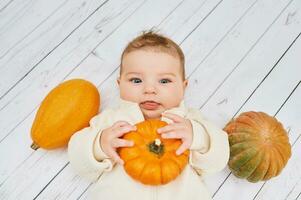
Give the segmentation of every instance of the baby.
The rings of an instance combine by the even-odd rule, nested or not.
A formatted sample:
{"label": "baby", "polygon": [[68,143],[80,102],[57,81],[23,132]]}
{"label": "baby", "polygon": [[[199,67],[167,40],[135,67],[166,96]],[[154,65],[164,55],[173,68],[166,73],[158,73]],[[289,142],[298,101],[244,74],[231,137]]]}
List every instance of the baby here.
{"label": "baby", "polygon": [[[183,100],[188,81],[185,77],[184,60],[183,52],[177,44],[165,36],[149,31],[142,34],[129,43],[123,52],[121,59],[120,74],[117,80],[120,91],[119,107],[104,110],[98,115],[91,119],[90,126],[75,133],[69,141],[68,152],[70,163],[77,171],[81,175],[97,182],[90,192],[90,199],[108,199],[112,200],[125,199],[137,199],[141,200],[152,199],[164,200],[197,199],[207,200],[212,198],[202,180],[202,176],[222,170],[226,166],[229,156],[229,147],[226,133],[203,118],[198,110],[186,107]],[[189,163],[175,180],[164,185],[156,186],[144,185],[128,176],[123,168],[124,162],[117,153],[118,147],[128,147],[134,145],[133,141],[126,140],[120,138],[127,132],[136,130],[135,124],[148,119],[159,119],[169,124],[156,131],[164,138],[177,138],[183,142],[175,153],[179,155],[188,149],[190,150]]]}

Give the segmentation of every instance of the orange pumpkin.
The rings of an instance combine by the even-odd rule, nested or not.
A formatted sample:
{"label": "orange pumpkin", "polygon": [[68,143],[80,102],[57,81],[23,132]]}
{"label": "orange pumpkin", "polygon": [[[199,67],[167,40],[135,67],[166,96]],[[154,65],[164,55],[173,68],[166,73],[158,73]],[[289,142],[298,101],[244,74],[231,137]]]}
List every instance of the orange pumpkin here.
{"label": "orange pumpkin", "polygon": [[31,130],[31,137],[33,141],[31,147],[35,150],[41,147],[45,149],[51,149],[66,146],[71,136],[77,131],[89,125],[89,120],[98,113],[100,102],[100,96],[96,87],[90,82],[80,79],[73,79],[62,83],[49,92],[49,93],[42,102],[35,117]]}
{"label": "orange pumpkin", "polygon": [[251,182],[257,182],[261,180],[267,180],[279,174],[286,164],[291,155],[291,146],[290,146],[287,133],[280,122],[278,122],[276,118],[270,116],[262,112],[246,112],[239,115],[238,117],[227,124],[224,129],[228,134],[230,149],[230,159],[228,165],[234,175],[240,178],[245,178]]}
{"label": "orange pumpkin", "polygon": [[122,137],[125,139],[134,141],[134,147],[125,147],[119,148],[120,157],[124,160],[124,168],[128,175],[134,179],[144,184],[151,185],[158,185],[165,184],[175,179],[182,171],[188,162],[189,150],[187,150],[181,155],[174,154],[181,144],[181,140],[177,139],[164,139],[157,133],[157,129],[166,125],[168,123],[158,120],[147,120],[140,123],[136,124],[137,130],[127,133]]}

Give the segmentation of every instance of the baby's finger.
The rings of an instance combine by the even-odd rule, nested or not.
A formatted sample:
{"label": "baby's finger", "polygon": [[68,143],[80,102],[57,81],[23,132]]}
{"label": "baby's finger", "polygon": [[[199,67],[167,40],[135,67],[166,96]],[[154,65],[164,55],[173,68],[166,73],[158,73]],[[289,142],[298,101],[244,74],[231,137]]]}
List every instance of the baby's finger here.
{"label": "baby's finger", "polygon": [[124,162],[119,156],[116,151],[112,150],[111,152],[110,150],[110,157],[116,162],[121,165],[125,164],[124,163]]}
{"label": "baby's finger", "polygon": [[176,154],[176,155],[180,155],[188,149],[188,146],[186,142],[183,142],[181,146],[177,149]]}
{"label": "baby's finger", "polygon": [[179,132],[174,132],[173,131],[166,133],[162,134],[162,136],[160,137],[167,139],[172,139],[172,138],[176,139],[180,139],[184,137],[183,133]]}
{"label": "baby's finger", "polygon": [[135,126],[130,125],[126,125],[124,126],[115,128],[114,131],[116,137],[120,137],[124,135],[124,134],[128,132],[137,130],[137,127]]}
{"label": "baby's finger", "polygon": [[113,126],[115,128],[127,125],[131,125],[127,122],[125,121],[118,121],[114,123]]}
{"label": "baby's finger", "polygon": [[158,129],[157,130],[158,133],[161,134],[166,132],[173,131],[175,128],[174,124],[171,124],[167,125]]}
{"label": "baby's finger", "polygon": [[171,113],[164,112],[166,113],[162,113],[162,116],[167,118],[170,119],[176,123],[181,122],[185,119],[183,118],[178,115]]}
{"label": "baby's finger", "polygon": [[112,147],[116,148],[121,147],[130,147],[134,145],[134,142],[129,140],[121,139],[117,138],[113,140],[112,143]]}

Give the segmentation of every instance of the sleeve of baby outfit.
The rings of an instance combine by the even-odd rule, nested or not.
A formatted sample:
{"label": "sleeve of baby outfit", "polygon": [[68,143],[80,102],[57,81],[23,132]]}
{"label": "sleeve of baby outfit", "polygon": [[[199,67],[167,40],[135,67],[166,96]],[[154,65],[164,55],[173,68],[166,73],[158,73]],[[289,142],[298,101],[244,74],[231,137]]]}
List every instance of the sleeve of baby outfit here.
{"label": "sleeve of baby outfit", "polygon": [[191,121],[193,130],[193,140],[192,144],[190,148],[190,154],[189,163],[195,170],[199,175],[206,175],[214,173],[220,171],[227,165],[230,153],[229,148],[228,137],[226,133],[222,130],[203,118],[199,110],[193,109],[188,109],[188,112],[186,116]]}
{"label": "sleeve of baby outfit", "polygon": [[93,117],[90,121],[90,126],[83,129],[75,133],[71,138],[68,144],[68,155],[71,166],[82,176],[89,179],[93,181],[99,178],[100,175],[105,171],[110,171],[112,168],[114,163],[101,149],[99,142],[100,135],[102,130],[112,125],[109,116],[113,114],[111,110],[106,110]]}

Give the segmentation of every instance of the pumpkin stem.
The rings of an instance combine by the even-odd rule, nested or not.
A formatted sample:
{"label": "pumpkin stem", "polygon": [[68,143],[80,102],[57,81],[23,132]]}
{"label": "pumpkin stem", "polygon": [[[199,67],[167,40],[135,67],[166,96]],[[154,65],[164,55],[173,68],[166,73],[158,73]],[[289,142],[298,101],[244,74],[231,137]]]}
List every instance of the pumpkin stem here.
{"label": "pumpkin stem", "polygon": [[35,143],[34,142],[31,144],[31,148],[34,150],[36,150],[40,147]]}
{"label": "pumpkin stem", "polygon": [[155,138],[155,145],[160,146],[161,144],[161,140],[157,138],[156,140]]}
{"label": "pumpkin stem", "polygon": [[162,156],[164,153],[164,146],[161,142],[160,139],[154,139],[156,140],[152,142],[148,145],[149,151],[154,153],[158,155],[158,156]]}

